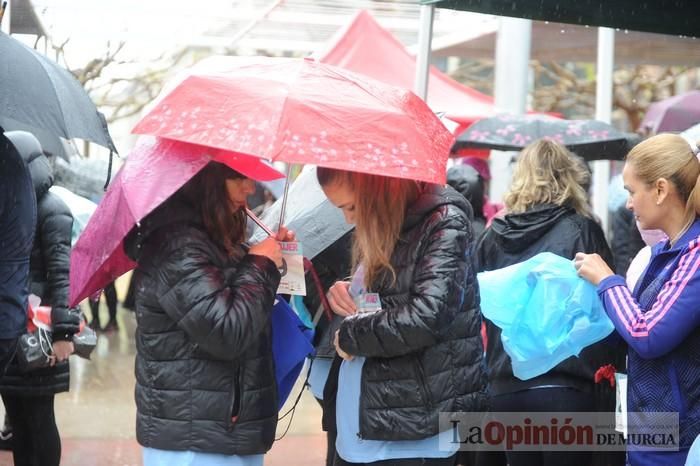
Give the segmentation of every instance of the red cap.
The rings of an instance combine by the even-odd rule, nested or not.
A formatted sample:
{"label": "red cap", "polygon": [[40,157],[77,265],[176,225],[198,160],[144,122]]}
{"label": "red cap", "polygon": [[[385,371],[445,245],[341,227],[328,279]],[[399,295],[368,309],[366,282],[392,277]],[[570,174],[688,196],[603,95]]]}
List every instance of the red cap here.
{"label": "red cap", "polygon": [[256,181],[269,181],[277,179],[284,178],[286,175],[276,169],[264,160],[257,157],[230,151],[216,150],[215,155],[212,160],[226,165],[245,176]]}

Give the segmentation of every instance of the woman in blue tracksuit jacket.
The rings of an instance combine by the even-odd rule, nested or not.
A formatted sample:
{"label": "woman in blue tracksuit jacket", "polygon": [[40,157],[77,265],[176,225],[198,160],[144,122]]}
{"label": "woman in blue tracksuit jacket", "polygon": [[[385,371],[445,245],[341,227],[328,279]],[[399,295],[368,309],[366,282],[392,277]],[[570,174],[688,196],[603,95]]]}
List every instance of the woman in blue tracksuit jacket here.
{"label": "woman in blue tracksuit jacket", "polygon": [[598,287],[598,293],[617,331],[628,343],[628,412],[677,412],[679,417],[679,447],[677,451],[651,450],[628,446],[628,458],[631,465],[684,465],[691,444],[700,431],[700,190],[697,186],[700,164],[696,156],[697,151],[678,135],[661,134],[642,142],[629,153],[623,171],[625,186],[629,193],[627,206],[634,214],[641,229],[662,229],[669,239],[653,246],[651,259],[633,291],[627,288],[624,278],[614,274],[598,256],[579,253],[576,257],[576,265],[580,275]]}

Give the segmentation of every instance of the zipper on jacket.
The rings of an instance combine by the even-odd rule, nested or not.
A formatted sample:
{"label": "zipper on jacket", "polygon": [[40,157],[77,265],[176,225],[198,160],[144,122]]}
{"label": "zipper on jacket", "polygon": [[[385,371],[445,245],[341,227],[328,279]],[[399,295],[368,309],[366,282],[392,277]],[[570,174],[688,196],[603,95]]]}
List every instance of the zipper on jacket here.
{"label": "zipper on jacket", "polygon": [[429,409],[432,409],[432,402],[427,386],[427,381],[421,364],[417,357],[414,357],[413,361],[415,366],[416,366],[417,372],[419,379],[419,383],[420,387],[419,388]]}
{"label": "zipper on jacket", "polygon": [[[365,401],[366,397],[364,391],[365,393],[365,385],[364,381],[365,377],[365,366],[364,363],[361,372],[360,389],[359,410],[358,415],[359,421],[358,423],[359,427],[358,431],[357,436],[362,441],[366,436],[363,432],[363,427],[362,416],[365,411]],[[366,365],[366,359],[365,362]]]}
{"label": "zipper on jacket", "polygon": [[227,413],[227,430],[229,431],[233,430],[234,425],[238,418],[240,411],[241,388],[240,379],[240,367],[236,367],[234,377],[233,385],[231,389],[229,407]]}

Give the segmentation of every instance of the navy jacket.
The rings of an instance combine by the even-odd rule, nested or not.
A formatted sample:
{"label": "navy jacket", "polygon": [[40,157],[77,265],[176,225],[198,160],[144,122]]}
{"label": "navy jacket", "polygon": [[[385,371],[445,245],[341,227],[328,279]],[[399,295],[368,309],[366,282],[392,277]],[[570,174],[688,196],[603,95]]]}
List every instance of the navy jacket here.
{"label": "navy jacket", "polygon": [[28,169],[14,147],[4,135],[0,135],[0,339],[10,339],[18,337],[26,331],[29,261],[33,242],[37,211],[34,190]]}
{"label": "navy jacket", "polygon": [[[599,284],[598,291],[607,313],[613,322],[617,331],[629,344],[628,361],[628,412],[679,412],[680,449],[688,449],[700,432],[700,220],[696,220],[672,248],[667,240],[652,247],[652,257],[633,292],[627,288],[624,278],[617,275],[606,278]],[[630,452],[631,464],[654,464],[653,460],[647,461],[643,452]]]}

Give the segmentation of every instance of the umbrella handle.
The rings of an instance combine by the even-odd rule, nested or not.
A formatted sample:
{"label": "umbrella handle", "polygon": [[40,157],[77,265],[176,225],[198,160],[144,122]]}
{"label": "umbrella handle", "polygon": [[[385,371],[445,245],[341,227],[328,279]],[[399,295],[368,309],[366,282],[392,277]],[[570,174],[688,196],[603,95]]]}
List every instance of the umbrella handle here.
{"label": "umbrella handle", "polygon": [[250,209],[246,207],[245,211],[247,216],[271,237],[276,237],[276,234],[259,219]]}

